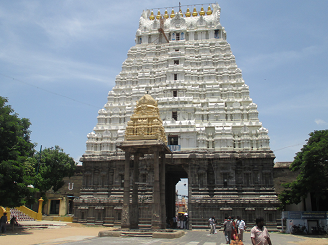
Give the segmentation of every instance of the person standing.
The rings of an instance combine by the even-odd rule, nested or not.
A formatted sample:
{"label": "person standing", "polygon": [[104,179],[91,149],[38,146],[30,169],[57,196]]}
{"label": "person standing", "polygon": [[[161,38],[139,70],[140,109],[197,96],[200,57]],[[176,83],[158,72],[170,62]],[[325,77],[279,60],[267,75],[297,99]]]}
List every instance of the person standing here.
{"label": "person standing", "polygon": [[215,217],[214,216],[210,218],[209,217],[208,223],[209,221],[210,230],[210,234],[214,234],[214,229]]}
{"label": "person standing", "polygon": [[185,229],[189,230],[189,220],[188,216],[185,216],[185,220],[186,224]]}
{"label": "person standing", "polygon": [[253,245],[272,245],[270,238],[270,236],[267,229],[264,225],[264,219],[261,217],[260,217],[256,219],[256,224],[251,230],[251,240]]}
{"label": "person standing", "polygon": [[238,236],[239,240],[243,241],[243,234],[246,228],[246,226],[244,220],[242,220],[238,215],[237,217],[237,222],[238,232]]}
{"label": "person standing", "polygon": [[226,244],[230,244],[231,242],[232,227],[232,223],[230,215],[227,220],[223,223],[224,229],[223,231],[225,235],[226,243]]}
{"label": "person standing", "polygon": [[237,223],[236,225],[237,219],[235,220],[233,216],[231,220],[232,224],[232,230],[231,239],[233,240],[237,240],[237,233],[238,235],[237,230]]}
{"label": "person standing", "polygon": [[177,227],[177,216],[174,216],[173,219],[173,228],[176,229]]}
{"label": "person standing", "polygon": [[7,213],[5,212],[4,211],[3,215],[0,220],[0,230],[2,233],[6,233],[6,225],[8,220],[7,215]]}
{"label": "person standing", "polygon": [[180,217],[180,229],[184,229],[184,215],[183,215],[181,216]]}
{"label": "person standing", "polygon": [[18,224],[17,220],[15,216],[13,216],[10,221],[10,226],[12,227],[12,231],[14,231],[14,226],[17,225],[18,225]]}

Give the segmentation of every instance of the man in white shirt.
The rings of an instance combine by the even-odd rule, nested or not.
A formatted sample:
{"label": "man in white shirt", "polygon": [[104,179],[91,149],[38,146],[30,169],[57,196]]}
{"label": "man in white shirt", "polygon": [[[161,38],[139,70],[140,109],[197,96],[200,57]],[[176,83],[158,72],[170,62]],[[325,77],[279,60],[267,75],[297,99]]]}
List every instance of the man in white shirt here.
{"label": "man in white shirt", "polygon": [[256,221],[256,226],[254,226],[251,230],[251,240],[253,245],[272,245],[270,238],[270,236],[266,227],[264,227],[264,219],[262,218],[257,218]]}
{"label": "man in white shirt", "polygon": [[215,216],[211,217],[213,218],[209,218],[209,219],[208,223],[209,221],[210,230],[210,234],[215,234],[216,230],[215,223]]}
{"label": "man in white shirt", "polygon": [[237,222],[238,232],[238,236],[239,240],[243,241],[243,235],[244,231],[246,228],[246,226],[244,220],[240,220],[242,219],[238,216],[237,217]]}

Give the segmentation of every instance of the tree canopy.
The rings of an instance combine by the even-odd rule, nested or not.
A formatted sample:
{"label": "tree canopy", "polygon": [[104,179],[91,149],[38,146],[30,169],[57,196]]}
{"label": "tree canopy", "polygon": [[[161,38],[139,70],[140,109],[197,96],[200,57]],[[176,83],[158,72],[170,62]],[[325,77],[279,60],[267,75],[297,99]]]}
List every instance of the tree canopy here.
{"label": "tree canopy", "polygon": [[296,155],[293,162],[290,167],[291,171],[299,171],[299,175],[295,181],[288,183],[284,185],[285,189],[279,196],[279,198],[283,204],[297,204],[299,203],[310,194],[315,200],[315,207],[311,207],[315,210],[320,211],[319,203],[327,203],[328,183],[328,130],[319,130],[309,133],[310,137],[307,141],[307,143]]}
{"label": "tree canopy", "polygon": [[10,105],[7,105],[8,100],[0,96],[0,206],[13,207],[21,206],[27,202],[32,204],[35,200],[34,193],[40,191],[42,196],[45,197],[45,192],[50,189],[56,191],[64,185],[63,178],[73,176],[76,165],[74,159],[67,154],[58,146],[50,148],[46,148],[39,153],[34,150],[35,144],[30,142],[30,132],[29,128],[31,124],[27,118],[19,118]]}
{"label": "tree canopy", "polygon": [[64,184],[63,177],[71,177],[74,173],[76,165],[74,159],[64,152],[59,146],[54,146],[56,147],[47,148],[35,154],[32,159],[30,159],[35,170],[34,187],[36,188],[44,195],[45,192],[51,189],[55,192],[59,190]]}
{"label": "tree canopy", "polygon": [[0,206],[21,206],[25,202],[24,198],[31,195],[34,191],[33,189],[28,187],[33,181],[29,173],[33,172],[30,165],[26,163],[27,158],[33,155],[34,144],[30,142],[30,133],[29,128],[31,124],[27,118],[19,118],[10,105],[7,105],[8,100],[0,96]]}

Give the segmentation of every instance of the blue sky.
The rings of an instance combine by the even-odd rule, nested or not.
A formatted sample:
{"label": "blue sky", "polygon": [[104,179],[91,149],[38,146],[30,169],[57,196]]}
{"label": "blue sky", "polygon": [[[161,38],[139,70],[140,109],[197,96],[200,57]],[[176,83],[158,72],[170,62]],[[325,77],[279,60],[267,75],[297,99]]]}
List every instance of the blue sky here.
{"label": "blue sky", "polygon": [[[179,5],[177,1],[107,1],[97,0],[93,1],[75,0],[38,1],[2,0],[0,6],[0,95],[8,98],[10,104],[20,117],[30,118],[31,124],[31,140],[44,148],[58,145],[77,161],[85,151],[87,136],[96,124],[98,112],[106,102],[108,93],[115,84],[115,77],[121,70],[122,63],[126,58],[128,49],[133,46],[139,19],[143,9],[153,9],[155,13],[160,8]],[[296,153],[302,147],[310,132],[328,128],[328,68],[328,41],[327,22],[328,1],[278,1],[249,0],[245,1],[223,0],[218,2],[221,8],[221,23],[227,31],[227,39],[236,58],[237,65],[242,69],[245,82],[250,88],[250,96],[258,106],[260,120],[269,131],[271,141],[270,145],[276,156],[276,161],[292,161]],[[181,3],[192,8],[203,1]]]}

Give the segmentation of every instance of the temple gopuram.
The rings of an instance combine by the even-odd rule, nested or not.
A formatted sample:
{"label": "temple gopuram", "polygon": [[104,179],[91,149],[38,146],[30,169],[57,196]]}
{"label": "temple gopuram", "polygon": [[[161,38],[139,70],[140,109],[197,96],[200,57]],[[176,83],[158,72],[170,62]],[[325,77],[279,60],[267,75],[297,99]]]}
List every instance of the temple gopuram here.
{"label": "temple gopuram", "polygon": [[149,10],[143,10],[136,35],[136,44],[128,50],[127,58],[123,63],[121,72],[116,76],[115,85],[108,95],[106,104],[98,112],[98,121],[92,132],[87,135],[86,150],[81,159],[83,163],[83,183],[80,197],[74,199],[74,222],[133,228],[163,228],[166,220],[175,216],[176,184],[183,178],[188,178],[188,204],[189,228],[208,228],[208,218],[214,215],[219,222],[228,216],[240,216],[248,223],[252,223],[257,216],[263,216],[268,226],[276,227],[280,215],[277,210],[279,203],[273,184],[274,153],[270,150],[268,131],[259,120],[257,106],[249,96],[249,88],[244,81],[228,42],[226,32],[220,21],[220,8],[218,4],[212,4],[206,9],[179,9],[158,10],[157,14]]}

